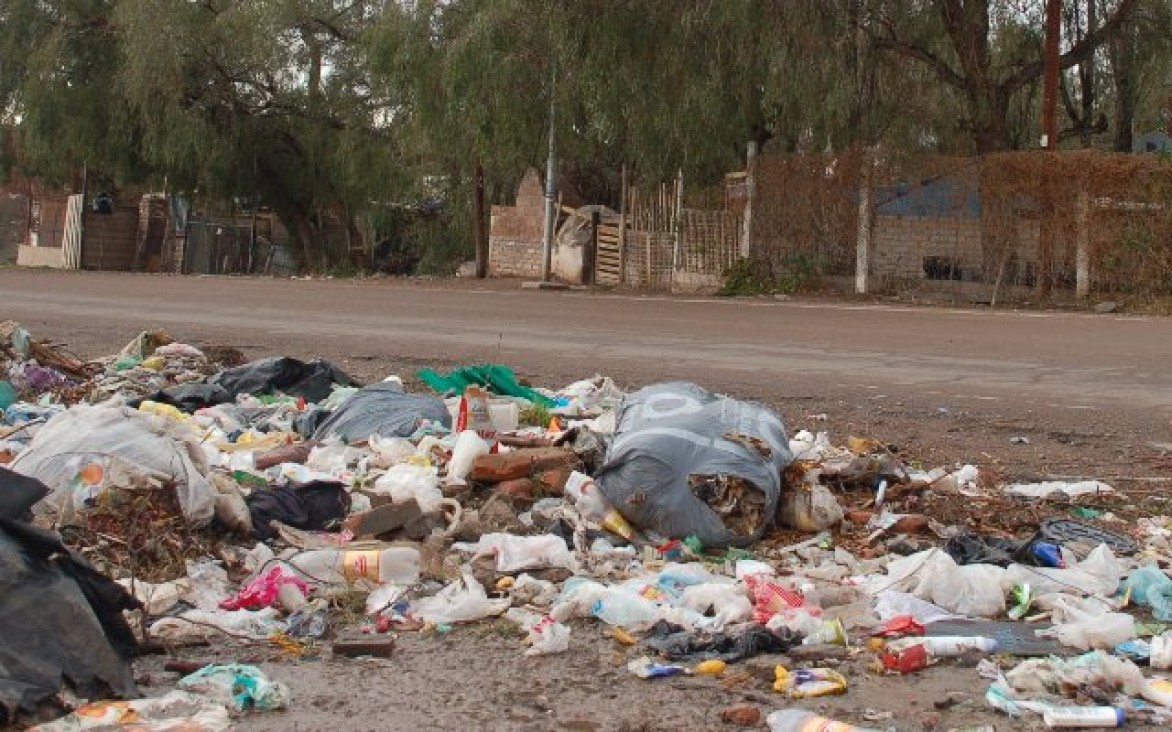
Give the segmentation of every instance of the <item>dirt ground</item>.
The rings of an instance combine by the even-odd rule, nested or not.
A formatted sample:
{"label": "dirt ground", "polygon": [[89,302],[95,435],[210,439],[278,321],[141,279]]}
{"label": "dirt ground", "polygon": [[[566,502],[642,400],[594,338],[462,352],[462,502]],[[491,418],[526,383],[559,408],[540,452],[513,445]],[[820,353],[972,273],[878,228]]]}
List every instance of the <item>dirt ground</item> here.
{"label": "dirt ground", "polygon": [[[484,361],[506,362],[537,384],[557,386],[601,371],[628,388],[670,378],[691,379],[713,390],[766,403],[778,409],[790,429],[828,430],[837,444],[854,434],[892,445],[904,459],[926,467],[972,462],[997,479],[1098,478],[1123,490],[1126,497],[1103,506],[1125,517],[1163,511],[1172,475],[1172,323],[1161,319],[1066,313],[997,313],[823,301],[727,301],[572,293],[519,292],[516,283],[372,282],[359,283],[65,274],[0,271],[0,319],[18,319],[37,336],[64,343],[86,357],[114,352],[143,328],[158,327],[198,345],[232,345],[251,358],[277,354],[327,357],[363,380]],[[721,729],[720,711],[733,703],[754,702],[765,712],[790,705],[768,687],[776,658],[762,657],[734,667],[749,674],[737,684],[691,677],[640,681],[625,669],[631,651],[617,644],[600,623],[575,624],[569,654],[526,659],[518,639],[501,624],[484,623],[440,635],[402,634],[394,657],[386,661],[331,659],[329,652],[290,660],[271,647],[226,644],[180,652],[185,659],[256,662],[294,691],[288,712],[252,715],[239,722],[240,730],[385,730],[389,729],[616,730]],[[970,667],[951,661],[903,679],[873,672],[874,654],[863,651],[840,664],[852,685],[846,696],[796,703],[852,723],[880,729],[943,730],[989,725],[998,730],[1042,728],[992,712],[983,699],[986,682]],[[176,676],[163,671],[160,656],[136,664],[146,693],[169,691]],[[1023,508],[992,504],[959,513],[1004,512],[1026,517],[1071,515],[1064,505]]]}

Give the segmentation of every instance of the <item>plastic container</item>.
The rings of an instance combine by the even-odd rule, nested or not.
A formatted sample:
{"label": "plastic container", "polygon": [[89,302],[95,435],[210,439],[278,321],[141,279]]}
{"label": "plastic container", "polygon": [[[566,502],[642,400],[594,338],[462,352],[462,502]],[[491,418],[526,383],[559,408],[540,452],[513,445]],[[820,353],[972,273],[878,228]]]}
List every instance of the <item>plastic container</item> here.
{"label": "plastic container", "polygon": [[1096,707],[1054,707],[1045,711],[1042,719],[1049,728],[1113,728],[1122,726],[1125,721],[1125,713],[1123,709],[1115,707],[1098,706]]}
{"label": "plastic container", "polygon": [[785,709],[771,712],[766,719],[771,732],[877,732],[873,729],[855,726],[847,723],[833,720],[803,709]]}
{"label": "plastic container", "polygon": [[329,549],[314,550],[301,553],[289,559],[288,563],[309,581],[324,584],[351,584],[363,580],[379,583],[390,583],[408,585],[413,584],[419,579],[421,558],[419,551],[412,547],[391,547],[380,551],[349,551]]}

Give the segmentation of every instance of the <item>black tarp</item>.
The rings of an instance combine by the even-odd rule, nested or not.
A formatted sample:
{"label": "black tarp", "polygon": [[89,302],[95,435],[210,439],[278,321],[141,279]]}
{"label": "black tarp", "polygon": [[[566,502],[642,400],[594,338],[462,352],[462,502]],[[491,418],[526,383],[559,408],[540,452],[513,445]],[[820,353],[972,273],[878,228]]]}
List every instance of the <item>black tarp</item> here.
{"label": "black tarp", "polygon": [[39,481],[22,476],[0,467],[0,723],[12,720],[18,711],[33,712],[38,703],[58,692],[64,680],[80,695],[88,697],[118,696],[125,698],[139,696],[128,660],[137,652],[137,642],[121,611],[140,606],[132,596],[63,544],[59,535],[22,521],[32,506],[50,491]]}

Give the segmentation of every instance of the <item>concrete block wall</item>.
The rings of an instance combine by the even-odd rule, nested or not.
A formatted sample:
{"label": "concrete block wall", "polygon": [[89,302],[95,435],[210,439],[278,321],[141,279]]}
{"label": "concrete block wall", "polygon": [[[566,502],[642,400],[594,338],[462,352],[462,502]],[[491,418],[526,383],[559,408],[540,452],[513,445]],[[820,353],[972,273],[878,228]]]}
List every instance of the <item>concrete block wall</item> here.
{"label": "concrete block wall", "polygon": [[[943,257],[955,259],[965,280],[981,279],[984,275],[984,258],[981,242],[981,219],[969,217],[939,218],[921,217],[877,216],[873,233],[874,261],[872,273],[882,278],[905,279],[926,279],[923,264],[926,257]],[[1036,261],[1039,227],[1036,221],[1020,220],[1017,224],[1017,243],[1016,258],[1019,263]]]}

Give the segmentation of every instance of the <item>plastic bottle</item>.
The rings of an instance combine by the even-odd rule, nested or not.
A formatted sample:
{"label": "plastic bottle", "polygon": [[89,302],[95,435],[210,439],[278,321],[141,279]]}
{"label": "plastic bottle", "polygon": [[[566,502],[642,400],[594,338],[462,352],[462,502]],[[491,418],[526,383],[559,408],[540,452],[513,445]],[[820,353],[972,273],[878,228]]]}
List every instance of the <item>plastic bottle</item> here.
{"label": "plastic bottle", "polygon": [[1125,720],[1125,713],[1123,709],[1115,707],[1099,706],[1095,707],[1053,707],[1044,712],[1043,719],[1048,728],[1112,728],[1122,726]]}
{"label": "plastic bottle", "polygon": [[287,562],[311,582],[326,584],[351,584],[363,579],[378,583],[413,584],[419,579],[421,558],[419,551],[412,547],[391,547],[383,550],[353,551],[326,549],[307,551],[294,556]]}
{"label": "plastic bottle", "polygon": [[767,721],[771,732],[877,732],[870,728],[859,727],[820,716],[804,709],[785,709],[773,712],[767,716]]}

